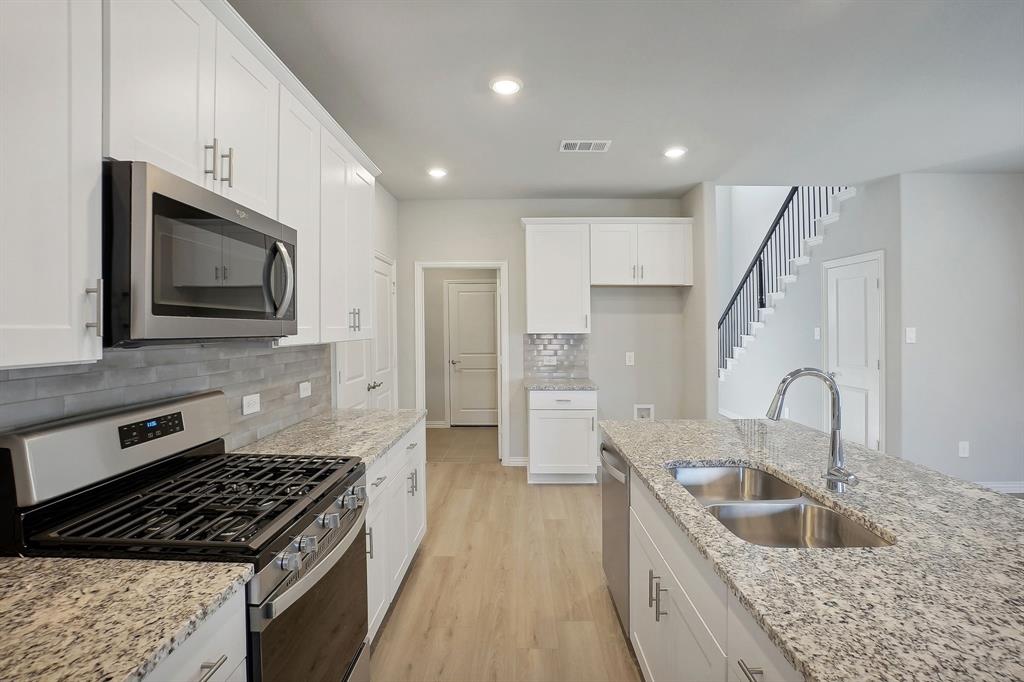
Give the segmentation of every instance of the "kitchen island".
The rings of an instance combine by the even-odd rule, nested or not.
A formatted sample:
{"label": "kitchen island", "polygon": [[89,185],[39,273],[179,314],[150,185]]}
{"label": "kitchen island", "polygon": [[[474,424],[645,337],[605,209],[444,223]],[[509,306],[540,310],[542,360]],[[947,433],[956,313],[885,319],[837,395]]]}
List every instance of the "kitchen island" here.
{"label": "kitchen island", "polygon": [[[827,461],[828,435],[790,422],[738,421],[602,421],[603,439],[622,453],[629,465],[633,484],[652,496],[668,520],[699,553],[790,664],[805,680],[943,680],[1024,679],[1024,501],[963,482],[907,461],[847,443],[847,465],[862,480],[859,486],[841,494],[827,492],[822,479]],[[708,466],[741,464],[761,469],[800,489],[809,499],[853,519],[892,544],[884,547],[786,548],[751,544],[734,535],[677,481],[665,465]]]}

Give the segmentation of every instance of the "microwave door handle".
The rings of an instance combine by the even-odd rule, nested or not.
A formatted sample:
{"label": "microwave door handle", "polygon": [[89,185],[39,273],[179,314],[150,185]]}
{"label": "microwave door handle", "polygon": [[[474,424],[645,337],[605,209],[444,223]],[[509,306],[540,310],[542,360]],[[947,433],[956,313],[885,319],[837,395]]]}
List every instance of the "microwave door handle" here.
{"label": "microwave door handle", "polygon": [[281,303],[275,310],[275,317],[280,318],[284,315],[291,303],[294,295],[295,279],[293,262],[285,244],[280,241],[276,241],[275,246],[282,259],[284,265],[286,277],[285,293]]}

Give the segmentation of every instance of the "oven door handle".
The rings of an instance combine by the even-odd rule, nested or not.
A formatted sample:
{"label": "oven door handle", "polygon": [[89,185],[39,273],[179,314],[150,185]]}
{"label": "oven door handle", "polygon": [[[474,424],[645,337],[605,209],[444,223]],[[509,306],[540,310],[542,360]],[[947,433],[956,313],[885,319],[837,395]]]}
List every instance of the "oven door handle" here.
{"label": "oven door handle", "polygon": [[262,632],[273,619],[282,614],[320,581],[349,550],[357,538],[361,537],[364,532],[363,528],[368,509],[368,505],[363,505],[356,521],[342,540],[318,563],[296,582],[279,595],[272,595],[262,605],[250,606],[250,632]]}

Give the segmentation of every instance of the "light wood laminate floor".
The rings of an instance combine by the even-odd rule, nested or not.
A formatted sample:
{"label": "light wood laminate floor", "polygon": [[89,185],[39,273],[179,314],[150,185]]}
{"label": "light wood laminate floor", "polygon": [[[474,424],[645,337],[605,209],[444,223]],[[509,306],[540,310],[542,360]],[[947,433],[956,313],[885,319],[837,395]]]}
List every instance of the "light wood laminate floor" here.
{"label": "light wood laminate floor", "polygon": [[640,678],[617,621],[605,584],[601,561],[601,515],[599,486],[528,486],[524,467],[506,468],[498,464],[496,428],[463,428],[427,430],[428,531],[390,614],[378,636],[372,659],[373,682],[483,682],[488,681],[639,682]]}

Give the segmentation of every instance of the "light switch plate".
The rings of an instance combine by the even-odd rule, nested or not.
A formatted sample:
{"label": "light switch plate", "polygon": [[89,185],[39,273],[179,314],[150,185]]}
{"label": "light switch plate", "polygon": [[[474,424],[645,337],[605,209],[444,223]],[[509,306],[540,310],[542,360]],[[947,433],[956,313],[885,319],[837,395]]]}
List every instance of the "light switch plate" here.
{"label": "light switch plate", "polygon": [[968,458],[970,455],[970,445],[969,441],[958,441],[958,456],[961,458]]}
{"label": "light switch plate", "polygon": [[300,383],[299,384],[299,398],[305,398],[311,395],[311,381],[305,381]]}
{"label": "light switch plate", "polygon": [[905,330],[905,342],[908,344],[912,344],[916,343],[916,327],[907,327]]}
{"label": "light switch plate", "polygon": [[819,327],[814,327],[813,332],[813,336],[814,340],[820,340],[821,338],[821,328]]}
{"label": "light switch plate", "polygon": [[257,413],[261,410],[260,401],[260,393],[243,396],[242,402],[242,415],[248,415]]}
{"label": "light switch plate", "polygon": [[626,351],[625,354],[625,366],[635,366],[635,353],[632,351]]}

